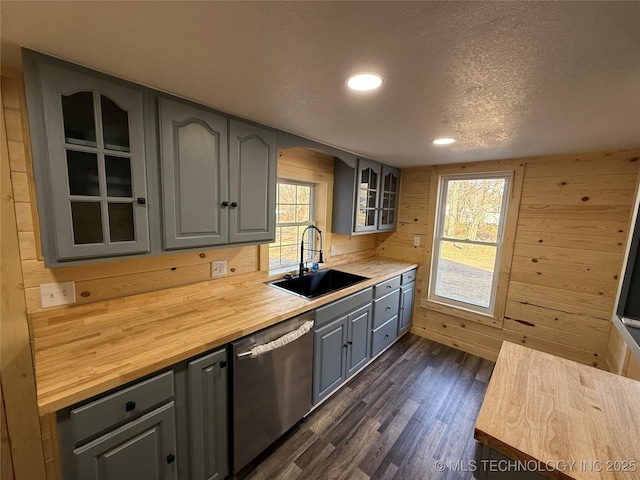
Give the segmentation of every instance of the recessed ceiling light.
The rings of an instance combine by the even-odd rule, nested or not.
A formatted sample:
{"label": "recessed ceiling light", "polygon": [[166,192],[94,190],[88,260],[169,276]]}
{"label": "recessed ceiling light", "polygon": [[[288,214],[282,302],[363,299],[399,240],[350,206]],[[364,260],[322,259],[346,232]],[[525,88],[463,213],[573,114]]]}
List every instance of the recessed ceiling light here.
{"label": "recessed ceiling light", "polygon": [[373,73],[359,73],[351,76],[347,79],[347,83],[348,87],[354,90],[359,91],[369,91],[374,90],[380,87],[382,83],[382,77],[377,74]]}
{"label": "recessed ceiling light", "polygon": [[433,144],[438,145],[446,145],[454,143],[456,140],[452,138],[440,138],[433,141]]}

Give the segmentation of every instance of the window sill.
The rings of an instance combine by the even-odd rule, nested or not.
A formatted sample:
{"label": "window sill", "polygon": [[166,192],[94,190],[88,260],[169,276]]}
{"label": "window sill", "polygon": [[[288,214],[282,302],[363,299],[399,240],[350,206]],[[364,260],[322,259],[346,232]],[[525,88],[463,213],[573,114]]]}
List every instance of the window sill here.
{"label": "window sill", "polygon": [[448,305],[424,298],[420,299],[420,306],[423,308],[442,313],[447,315],[464,319],[499,329],[503,329],[503,318],[497,318],[488,314],[484,314],[464,308]]}

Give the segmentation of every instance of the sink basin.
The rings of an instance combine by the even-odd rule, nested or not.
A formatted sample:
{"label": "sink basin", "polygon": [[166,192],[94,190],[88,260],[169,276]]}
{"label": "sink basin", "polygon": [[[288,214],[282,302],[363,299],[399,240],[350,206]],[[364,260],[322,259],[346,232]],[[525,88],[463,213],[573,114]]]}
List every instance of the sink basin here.
{"label": "sink basin", "polygon": [[326,269],[290,279],[277,280],[267,283],[271,286],[282,289],[309,299],[315,298],[345,288],[363,281],[369,278],[332,269]]}

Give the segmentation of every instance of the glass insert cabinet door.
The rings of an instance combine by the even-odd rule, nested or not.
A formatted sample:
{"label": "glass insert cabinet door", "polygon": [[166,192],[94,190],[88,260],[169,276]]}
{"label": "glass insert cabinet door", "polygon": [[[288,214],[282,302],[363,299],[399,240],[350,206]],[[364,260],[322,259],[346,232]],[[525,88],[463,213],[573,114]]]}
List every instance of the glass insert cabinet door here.
{"label": "glass insert cabinet door", "polygon": [[384,165],[382,166],[381,189],[378,230],[391,230],[395,229],[397,218],[397,205],[398,201],[400,173],[398,169]]}
{"label": "glass insert cabinet door", "polygon": [[50,64],[42,64],[40,68],[46,131],[52,212],[55,221],[53,226],[58,260],[64,260],[149,252],[149,238],[147,214],[143,119],[143,99],[141,91]]}
{"label": "glass insert cabinet door", "polygon": [[356,192],[357,199],[355,223],[355,231],[358,232],[377,230],[378,214],[377,216],[380,188],[381,164],[368,161],[364,159],[358,159],[358,166]]}

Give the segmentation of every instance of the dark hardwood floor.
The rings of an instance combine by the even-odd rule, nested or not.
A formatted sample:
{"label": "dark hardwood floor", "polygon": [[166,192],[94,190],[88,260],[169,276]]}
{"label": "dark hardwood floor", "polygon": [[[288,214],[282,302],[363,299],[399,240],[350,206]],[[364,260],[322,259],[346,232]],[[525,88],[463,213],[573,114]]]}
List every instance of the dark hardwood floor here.
{"label": "dark hardwood floor", "polygon": [[[473,428],[493,366],[492,362],[453,349],[408,333],[379,358],[289,432],[263,455],[261,461],[243,478],[251,480],[377,479],[381,480],[444,479],[470,479],[469,462],[474,456]],[[451,468],[440,471],[438,461]]]}

